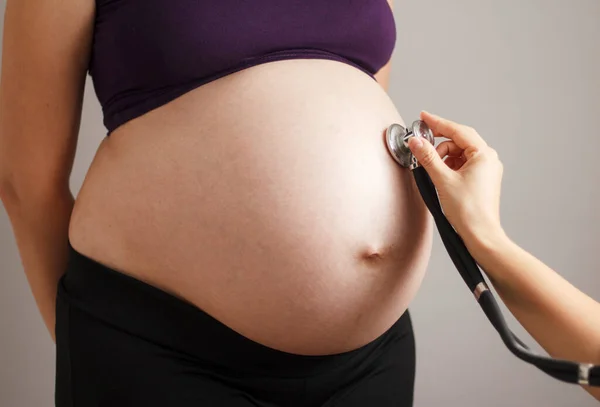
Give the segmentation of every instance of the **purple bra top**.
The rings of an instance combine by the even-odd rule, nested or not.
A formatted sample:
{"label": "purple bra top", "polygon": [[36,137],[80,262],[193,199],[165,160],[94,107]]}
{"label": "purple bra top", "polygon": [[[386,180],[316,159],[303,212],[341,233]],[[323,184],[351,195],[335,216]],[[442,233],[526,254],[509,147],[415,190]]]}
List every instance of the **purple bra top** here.
{"label": "purple bra top", "polygon": [[288,59],[315,58],[335,60],[349,64],[372,76],[390,59],[396,40],[396,30],[393,14],[386,0],[158,0],[96,0],[96,13],[92,51],[89,69],[104,116],[104,123],[109,133],[121,125],[176,98],[197,87],[234,72],[266,62]]}

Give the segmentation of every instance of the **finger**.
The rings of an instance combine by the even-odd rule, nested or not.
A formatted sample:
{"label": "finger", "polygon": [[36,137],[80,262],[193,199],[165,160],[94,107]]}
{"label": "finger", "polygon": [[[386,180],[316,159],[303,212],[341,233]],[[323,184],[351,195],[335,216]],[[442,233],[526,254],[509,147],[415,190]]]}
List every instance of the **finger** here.
{"label": "finger", "polygon": [[485,142],[475,130],[469,127],[440,117],[424,111],[421,114],[421,118],[430,128],[436,137],[445,137],[454,141],[457,145],[463,149],[470,147],[481,147],[486,146]]}
{"label": "finger", "polygon": [[464,150],[456,145],[453,141],[446,141],[439,144],[436,149],[441,158],[445,158],[447,156],[458,157],[462,155]]}
{"label": "finger", "polygon": [[452,175],[452,171],[447,167],[442,159],[437,152],[433,145],[426,140],[416,137],[412,137],[409,141],[409,147],[421,166],[423,166],[431,178],[435,185],[438,185],[445,182]]}
{"label": "finger", "polygon": [[455,171],[456,169],[456,157],[447,157],[444,161],[444,162],[451,170]]}
{"label": "finger", "polygon": [[444,161],[448,167],[454,171],[458,171],[464,165],[466,161],[464,158],[460,157],[447,157],[445,161]]}

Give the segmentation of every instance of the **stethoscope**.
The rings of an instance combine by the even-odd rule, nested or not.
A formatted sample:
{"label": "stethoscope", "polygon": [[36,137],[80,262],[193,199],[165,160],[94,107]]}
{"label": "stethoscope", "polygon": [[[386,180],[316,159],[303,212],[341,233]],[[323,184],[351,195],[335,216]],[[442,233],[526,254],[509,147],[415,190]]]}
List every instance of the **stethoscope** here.
{"label": "stethoscope", "polygon": [[433,217],[445,247],[452,260],[462,277],[489,320],[500,335],[503,342],[516,357],[535,366],[547,374],[559,380],[570,383],[583,385],[600,386],[600,365],[595,365],[545,357],[534,353],[511,331],[506,322],[495,298],[487,285],[478,265],[473,258],[460,238],[443,213],[435,187],[425,169],[421,167],[408,147],[408,140],[413,137],[424,138],[432,144],[435,144],[433,134],[424,121],[416,120],[408,129],[398,124],[393,124],[386,129],[385,138],[388,150],[395,161],[403,167],[409,168],[414,176],[416,184],[425,203]]}

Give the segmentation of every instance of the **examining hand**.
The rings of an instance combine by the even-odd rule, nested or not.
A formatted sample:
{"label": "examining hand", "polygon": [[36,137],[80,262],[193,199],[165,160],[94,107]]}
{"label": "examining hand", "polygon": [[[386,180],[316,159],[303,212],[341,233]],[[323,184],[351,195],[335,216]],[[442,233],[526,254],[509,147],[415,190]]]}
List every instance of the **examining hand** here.
{"label": "examining hand", "polygon": [[442,137],[450,139],[439,144],[436,148],[421,138],[410,138],[409,147],[419,162],[425,169],[436,187],[442,208],[447,218],[463,239],[468,240],[503,234],[499,214],[501,183],[503,167],[495,150],[489,147],[481,137],[473,128],[450,121],[423,111],[420,118],[430,127],[435,137]]}
{"label": "examining hand", "polygon": [[[435,137],[444,137],[450,139],[439,144],[437,149],[426,140],[414,137],[409,140],[409,147],[431,178],[437,190],[442,208],[447,218],[462,238],[470,253],[488,277],[507,307],[532,337],[551,355],[556,358],[600,364],[600,329],[598,322],[600,315],[600,303],[579,290],[542,262],[510,240],[501,227],[499,212],[500,196],[503,167],[496,152],[488,146],[475,130],[469,127],[423,112],[420,117],[430,127]],[[585,386],[586,390],[600,401],[600,388]]]}

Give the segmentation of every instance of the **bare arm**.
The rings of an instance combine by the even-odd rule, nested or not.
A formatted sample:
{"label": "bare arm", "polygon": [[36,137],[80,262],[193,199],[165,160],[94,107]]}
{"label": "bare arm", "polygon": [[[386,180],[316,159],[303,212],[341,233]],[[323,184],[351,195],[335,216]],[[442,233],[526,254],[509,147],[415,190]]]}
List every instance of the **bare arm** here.
{"label": "bare arm", "polygon": [[[486,272],[504,302],[513,314],[526,329],[549,354],[555,357],[586,363],[600,364],[600,304],[576,288],[549,267],[501,234],[491,234],[486,237],[472,238],[469,242],[470,251]],[[600,401],[600,388],[588,387],[590,393]]]}
{"label": "bare arm", "polygon": [[68,226],[74,200],[68,186],[79,128],[82,100],[92,32],[94,13],[94,0],[8,0],[5,15],[2,66],[2,76],[0,80],[0,196],[10,219],[25,272],[33,294],[44,321],[54,340],[55,303],[57,283],[66,266],[68,243]]}
{"label": "bare arm", "polygon": [[[378,83],[387,91],[389,90],[389,83],[391,68],[391,58],[374,76]],[[393,0],[388,0],[391,9],[393,9]]]}
{"label": "bare arm", "polygon": [[[439,145],[437,151],[427,143],[422,143],[421,149],[411,140],[411,148],[431,177],[437,189],[445,214],[461,236],[472,255],[483,268],[501,297],[512,313],[541,346],[552,356],[584,363],[600,364],[600,304],[576,288],[543,263],[511,241],[504,233],[500,224],[499,207],[502,166],[495,152],[481,138],[473,129],[423,112],[422,117],[437,135],[451,139]],[[600,388],[585,387],[591,394],[600,401]]]}

